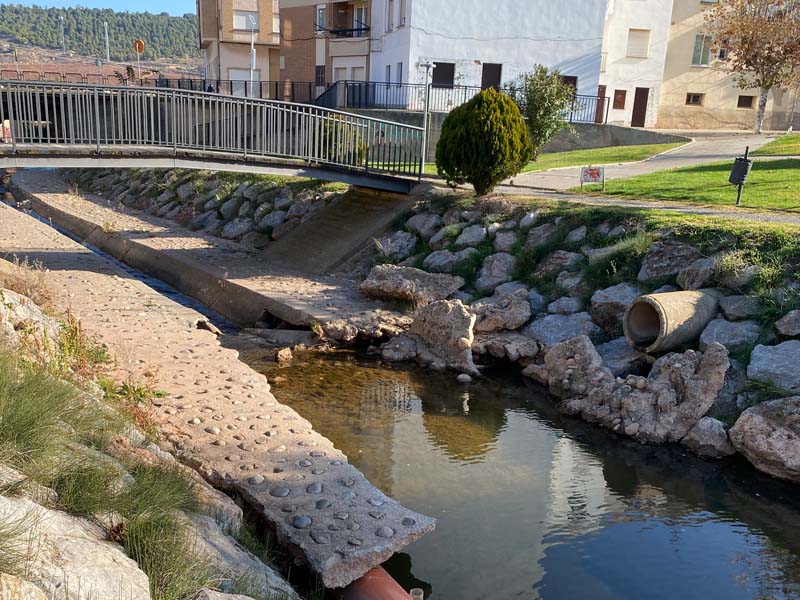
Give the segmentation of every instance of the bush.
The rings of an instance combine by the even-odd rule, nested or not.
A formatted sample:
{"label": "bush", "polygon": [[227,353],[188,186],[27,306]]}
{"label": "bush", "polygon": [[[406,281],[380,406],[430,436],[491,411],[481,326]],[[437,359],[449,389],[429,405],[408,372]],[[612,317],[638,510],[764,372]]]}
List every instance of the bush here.
{"label": "bush", "polygon": [[537,160],[542,147],[547,144],[558,131],[569,126],[564,119],[565,112],[570,109],[575,97],[575,89],[565,82],[558,71],[549,72],[546,66],[537,65],[532,72],[521,75],[519,79],[508,87],[508,93],[518,105],[526,120],[533,147],[532,158]]}
{"label": "bush", "polygon": [[467,182],[473,185],[478,195],[486,195],[501,181],[519,173],[528,161],[532,153],[532,147],[525,123],[518,108],[511,98],[492,89],[483,91],[467,103],[453,110],[444,121],[440,140],[436,150],[436,163],[438,172],[445,177],[449,185],[453,186]]}

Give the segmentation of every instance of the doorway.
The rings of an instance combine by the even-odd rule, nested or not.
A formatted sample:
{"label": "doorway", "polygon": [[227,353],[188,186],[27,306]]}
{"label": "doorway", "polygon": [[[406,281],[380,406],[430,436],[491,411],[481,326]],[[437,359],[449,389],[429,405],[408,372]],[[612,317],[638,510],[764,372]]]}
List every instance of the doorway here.
{"label": "doorway", "polygon": [[502,64],[487,63],[483,63],[482,70],[482,81],[481,85],[482,89],[494,88],[499,89],[502,77]]}
{"label": "doorway", "polygon": [[595,124],[601,124],[605,122],[607,102],[606,95],[607,88],[606,85],[598,85],[598,94],[595,112]]}
{"label": "doorway", "polygon": [[637,87],[635,90],[635,94],[631,124],[632,127],[645,127],[647,112],[647,108],[649,97],[650,88],[641,88]]}

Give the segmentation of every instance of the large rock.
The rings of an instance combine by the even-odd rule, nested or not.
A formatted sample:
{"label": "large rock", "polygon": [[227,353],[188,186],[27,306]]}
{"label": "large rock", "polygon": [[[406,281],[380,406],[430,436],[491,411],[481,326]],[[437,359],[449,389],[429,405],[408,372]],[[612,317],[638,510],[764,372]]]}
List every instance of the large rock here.
{"label": "large rock", "polygon": [[5,600],[49,600],[43,591],[30,582],[10,574],[0,573],[0,599]]}
{"label": "large rock", "polygon": [[94,600],[100,598],[124,598],[128,600],[150,600],[148,578],[133,560],[127,557],[120,546],[108,541],[105,531],[94,523],[59,512],[47,509],[25,498],[11,498],[0,496],[0,522],[23,522],[26,527],[26,537],[35,549],[27,566],[25,578],[42,590],[48,598],[56,600]]}
{"label": "large rock", "polygon": [[472,225],[463,229],[463,230],[456,240],[455,245],[460,248],[469,247],[474,247],[487,240],[488,236],[487,229],[481,225]]}
{"label": "large rock", "polygon": [[685,267],[703,256],[697,248],[684,243],[673,241],[660,241],[654,243],[646,254],[638,277],[639,281],[645,282],[655,279],[676,275]]}
{"label": "large rock", "polygon": [[740,321],[734,322],[723,319],[715,319],[705,328],[700,337],[700,349],[704,350],[713,343],[723,344],[730,352],[741,352],[750,350],[758,341],[760,334],[760,328],[758,323],[754,321]]}
{"label": "large rock", "polygon": [[378,265],[372,269],[367,279],[360,285],[360,289],[369,296],[384,299],[411,302],[421,306],[433,302],[446,299],[463,286],[465,281],[461,277],[444,274],[433,274],[415,268],[390,265]]}
{"label": "large rock", "polygon": [[625,337],[621,337],[597,346],[596,350],[601,357],[605,366],[609,368],[615,377],[626,377],[631,374],[639,374],[643,371],[653,362],[649,355],[640,352],[634,349]]}
{"label": "large rock", "polygon": [[579,272],[577,273],[571,273],[568,271],[563,271],[556,277],[556,284],[558,288],[573,296],[580,296],[584,294],[586,290],[586,286],[583,274]]}
{"label": "large rock", "polygon": [[737,295],[720,298],[720,307],[727,319],[733,321],[745,320],[759,315],[762,309],[761,302],[757,297],[741,295]]}
{"label": "large rock", "polygon": [[435,235],[442,225],[442,220],[440,216],[432,213],[419,213],[410,218],[406,223],[406,227],[411,231],[417,234],[425,240],[428,240]]}
{"label": "large rock", "polygon": [[552,223],[547,223],[534,228],[529,231],[526,239],[525,246],[526,249],[533,249],[542,246],[549,245],[557,241],[560,233],[558,226]]}
{"label": "large rock", "polygon": [[571,231],[566,235],[565,240],[566,243],[578,243],[583,241],[587,238],[588,228],[584,225],[583,225]]}
{"label": "large rock", "polygon": [[708,257],[698,259],[686,267],[680,270],[676,279],[679,286],[684,290],[697,290],[709,287],[712,283],[718,268],[720,257]]}
{"label": "large rock", "polygon": [[558,250],[545,257],[537,266],[533,274],[538,278],[544,278],[563,271],[572,271],[578,266],[583,259],[581,254],[560,250]]}
{"label": "large rock", "polygon": [[507,253],[497,253],[487,257],[484,261],[474,285],[479,292],[491,292],[498,286],[512,280],[517,266],[517,260],[515,256]]}
{"label": "large rock", "polygon": [[[775,477],[791,481],[800,484],[800,397],[792,397],[762,403],[750,408],[743,413],[729,433],[734,446],[743,455],[759,470]],[[796,369],[797,363],[792,366]]]}
{"label": "large rock", "polygon": [[228,594],[206,588],[204,588],[195,596],[193,600],[254,600],[252,597],[236,594]]}
{"label": "large rock", "polygon": [[235,239],[241,237],[255,229],[255,224],[251,218],[236,218],[225,225],[222,230],[221,237],[228,239]]}
{"label": "large rock", "polygon": [[426,270],[437,273],[452,273],[469,265],[479,257],[480,253],[474,248],[467,248],[458,252],[454,253],[448,250],[442,250],[431,253],[423,260],[423,266]]}
{"label": "large rock", "polygon": [[518,232],[513,231],[498,231],[495,237],[494,244],[494,248],[496,252],[512,252],[516,246],[519,240]]}
{"label": "large rock", "polygon": [[759,345],[753,350],[747,372],[749,378],[758,381],[772,384],[791,393],[800,394],[800,356],[800,341],[792,340],[773,346],[767,346]]}
{"label": "large rock", "polygon": [[428,244],[432,249],[437,250],[444,249],[455,239],[456,239],[466,226],[463,222],[443,227],[432,237],[428,240]]}
{"label": "large rock", "polygon": [[238,215],[239,210],[244,202],[244,198],[235,196],[228,200],[220,207],[219,212],[224,220],[229,221]]}
{"label": "large rock", "polygon": [[287,212],[278,210],[266,214],[258,223],[258,229],[261,231],[270,231],[276,227],[283,224],[286,220]]}
{"label": "large rock", "polygon": [[61,330],[59,322],[55,319],[44,314],[40,307],[25,296],[4,288],[0,288],[0,336],[5,335],[10,341],[15,342],[23,335],[32,335],[43,348],[55,347]]}
{"label": "large rock", "polygon": [[698,455],[710,458],[723,458],[735,454],[736,450],[729,439],[728,434],[723,423],[711,417],[706,416],[701,419],[680,442],[687,448]]}
{"label": "large rock", "polygon": [[545,359],[551,392],[565,399],[560,405],[562,411],[648,443],[678,442],[683,439],[712,406],[722,386],[729,363],[726,349],[718,344],[712,344],[704,354],[690,350],[682,354],[670,354],[662,358],[647,378],[632,375],[618,381],[607,368],[602,367],[602,360],[587,338],[582,338],[579,345],[573,339],[550,350]]}
{"label": "large rock", "polygon": [[474,332],[491,333],[506,330],[515,330],[524,325],[531,317],[530,305],[527,298],[527,291],[521,290],[515,294],[497,295],[475,302],[469,307],[476,316]]}
{"label": "large rock", "polygon": [[784,337],[795,337],[800,336],[800,309],[792,311],[776,322],[775,326],[778,333]]}
{"label": "large rock", "polygon": [[599,339],[602,335],[602,331],[592,320],[590,315],[585,312],[568,315],[552,314],[539,317],[522,330],[523,334],[534,339],[547,346],[553,346],[576,336],[586,336],[593,339]]}
{"label": "large rock", "polygon": [[718,275],[718,283],[722,286],[734,290],[741,290],[750,286],[761,271],[762,267],[758,265],[749,265],[739,269]]}
{"label": "large rock", "polygon": [[552,314],[571,315],[582,311],[584,307],[584,303],[581,298],[573,297],[563,297],[551,303],[547,307],[547,311]]}
{"label": "large rock", "polygon": [[506,331],[502,332],[485,334],[485,333],[476,334],[472,349],[474,355],[487,355],[499,359],[504,359],[514,362],[520,362],[524,364],[533,360],[538,354],[540,349],[538,343],[530,338],[516,332]]}
{"label": "large rock", "polygon": [[536,212],[529,212],[522,216],[519,222],[519,227],[523,230],[527,230],[531,229],[536,222],[538,216]]}
{"label": "large rock", "polygon": [[637,287],[627,283],[622,283],[617,285],[598,291],[591,297],[590,313],[597,324],[610,336],[622,336],[622,323],[624,315],[630,305],[642,295],[642,291]]}
{"label": "large rock", "polygon": [[377,241],[378,251],[381,255],[390,260],[395,262],[404,260],[412,254],[417,245],[417,236],[407,231],[399,231],[392,235],[383,237]]}

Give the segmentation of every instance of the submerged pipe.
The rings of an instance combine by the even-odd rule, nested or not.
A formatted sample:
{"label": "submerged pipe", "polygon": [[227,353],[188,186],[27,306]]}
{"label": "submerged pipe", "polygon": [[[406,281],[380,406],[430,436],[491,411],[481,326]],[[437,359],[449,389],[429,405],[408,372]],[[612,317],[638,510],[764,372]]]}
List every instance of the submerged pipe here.
{"label": "submerged pipe", "polygon": [[706,327],[718,314],[720,294],[715,290],[699,290],[646,295],[639,298],[627,309],[623,321],[624,334],[631,345],[639,351],[650,353],[669,351],[695,341]]}
{"label": "submerged pipe", "polygon": [[344,591],[342,596],[342,600],[410,600],[410,595],[381,567],[376,567],[348,586]]}

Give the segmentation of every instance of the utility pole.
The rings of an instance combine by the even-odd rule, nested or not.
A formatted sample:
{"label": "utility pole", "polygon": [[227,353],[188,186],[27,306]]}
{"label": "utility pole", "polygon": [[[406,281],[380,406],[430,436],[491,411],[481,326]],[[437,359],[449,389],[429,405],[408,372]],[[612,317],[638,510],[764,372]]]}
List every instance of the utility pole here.
{"label": "utility pole", "polygon": [[250,96],[254,95],[254,80],[256,64],[256,58],[255,39],[257,24],[254,17],[250,14],[249,18],[251,25],[251,37],[250,60],[250,89],[247,95]]}
{"label": "utility pole", "polygon": [[420,168],[420,172],[418,180],[421,181],[422,176],[424,173],[427,155],[428,137],[428,127],[430,103],[430,94],[431,90],[430,79],[430,73],[432,68],[434,68],[434,64],[429,61],[421,64],[419,66],[425,69],[425,101],[423,123],[423,133],[422,152]]}
{"label": "utility pole", "polygon": [[108,23],[104,21],[104,33],[105,41],[106,59],[106,63],[110,63],[110,48],[108,28]]}
{"label": "utility pole", "polygon": [[62,52],[65,56],[66,54],[65,34],[64,29],[64,16],[60,14],[59,18],[60,24],[60,31],[62,48]]}

